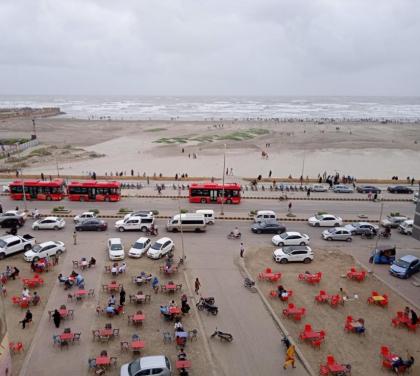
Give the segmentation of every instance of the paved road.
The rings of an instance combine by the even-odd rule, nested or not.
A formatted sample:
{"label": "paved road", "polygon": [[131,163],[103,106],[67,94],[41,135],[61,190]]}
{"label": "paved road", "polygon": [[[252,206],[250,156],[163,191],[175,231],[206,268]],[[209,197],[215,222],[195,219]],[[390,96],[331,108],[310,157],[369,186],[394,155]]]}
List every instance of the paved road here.
{"label": "paved road", "polygon": [[[123,198],[122,201],[116,203],[96,202],[87,203],[64,200],[60,202],[34,201],[28,201],[27,204],[28,209],[38,208],[41,212],[49,213],[52,207],[61,205],[71,210],[74,215],[92,208],[96,208],[100,210],[101,214],[110,214],[115,215],[119,209],[123,207],[136,210],[158,209],[161,215],[172,215],[178,212],[178,200],[169,198],[132,198]],[[359,214],[365,214],[371,219],[378,219],[380,211],[381,204],[377,202],[367,201],[318,201],[306,200],[304,201],[292,201],[292,211],[299,218],[307,218],[315,213],[319,211],[326,211],[344,218],[357,219]],[[226,215],[234,215],[247,216],[250,210],[262,210],[266,209],[273,210],[280,216],[284,216],[288,210],[287,206],[289,202],[265,199],[257,200],[245,199],[238,205],[224,205],[224,211]],[[385,215],[391,212],[399,212],[410,217],[414,216],[415,205],[411,202],[384,202],[383,214]],[[192,211],[203,208],[207,208],[215,210],[217,216],[220,212],[222,206],[215,204],[206,205],[198,204],[190,204],[187,199],[180,199],[180,207]],[[25,204],[21,201],[15,201],[11,200],[7,197],[2,197],[1,201],[4,210],[18,207],[23,208]]]}

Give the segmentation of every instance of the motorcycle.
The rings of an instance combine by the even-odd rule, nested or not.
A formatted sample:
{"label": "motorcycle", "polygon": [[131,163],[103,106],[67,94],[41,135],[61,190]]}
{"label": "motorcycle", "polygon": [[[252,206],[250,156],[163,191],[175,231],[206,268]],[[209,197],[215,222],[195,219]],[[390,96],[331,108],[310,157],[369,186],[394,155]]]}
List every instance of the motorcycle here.
{"label": "motorcycle", "polygon": [[249,278],[247,276],[244,280],[244,286],[252,292],[257,292],[257,290],[255,286],[255,282]]}
{"label": "motorcycle", "polygon": [[211,338],[218,337],[222,340],[229,342],[231,342],[233,341],[233,337],[232,334],[220,331],[216,328],[216,329],[212,335],[211,334]]}
{"label": "motorcycle", "polygon": [[[217,315],[218,311],[218,307],[214,305],[214,298],[211,299],[213,300],[209,300],[209,298],[206,299],[202,297],[200,297],[200,299],[198,303],[196,303],[196,306],[199,311],[201,311],[205,310],[209,313],[214,314],[212,315]],[[209,303],[209,301],[213,301],[213,303]]]}
{"label": "motorcycle", "polygon": [[230,232],[227,236],[228,239],[241,239],[241,233],[238,233],[237,236],[234,232]]}
{"label": "motorcycle", "polygon": [[361,234],[361,238],[364,239],[372,239],[377,235],[372,231],[366,231],[368,232],[364,232]]}
{"label": "motorcycle", "polygon": [[386,230],[383,231],[379,233],[379,238],[382,238],[387,239],[391,237],[391,232],[389,229],[388,231]]}
{"label": "motorcycle", "polygon": [[156,236],[158,235],[158,231],[157,227],[156,227],[152,229],[146,228],[145,234],[148,236]]}

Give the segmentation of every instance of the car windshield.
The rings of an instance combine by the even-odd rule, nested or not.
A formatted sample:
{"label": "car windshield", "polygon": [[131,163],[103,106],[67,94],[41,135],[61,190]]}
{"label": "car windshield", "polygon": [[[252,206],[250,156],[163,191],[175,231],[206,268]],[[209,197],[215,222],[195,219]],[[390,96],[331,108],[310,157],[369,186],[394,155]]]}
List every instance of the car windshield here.
{"label": "car windshield", "polygon": [[162,244],[158,242],[156,242],[150,247],[155,250],[160,250],[162,246]]}
{"label": "car windshield", "polygon": [[133,362],[129,363],[128,370],[130,376],[132,376],[136,374],[140,369],[140,364],[139,360],[134,360]]}
{"label": "car windshield", "polygon": [[409,268],[410,265],[411,264],[406,261],[401,259],[400,259],[396,261],[395,260],[395,265],[396,265],[405,269]]}
{"label": "car windshield", "polygon": [[333,228],[332,228],[325,230],[329,233],[334,233],[337,231]]}
{"label": "car windshield", "polygon": [[279,235],[281,239],[285,239],[289,236],[288,235],[287,233],[282,233],[284,234]]}
{"label": "car windshield", "polygon": [[319,214],[315,215],[315,218],[318,220],[322,220],[323,219],[323,215],[317,215]]}
{"label": "car windshield", "polygon": [[113,243],[115,244],[111,244],[111,250],[122,250],[122,248],[121,244],[117,244]]}
{"label": "car windshield", "polygon": [[139,242],[135,242],[137,243],[134,243],[133,248],[136,249],[143,249],[144,247],[144,243]]}
{"label": "car windshield", "polygon": [[360,224],[356,222],[352,223],[351,222],[350,226],[356,228],[360,226]]}
{"label": "car windshield", "polygon": [[6,246],[7,244],[4,240],[0,239],[0,247],[2,248]]}
{"label": "car windshield", "polygon": [[40,252],[42,248],[41,247],[41,246],[37,244],[33,246],[32,251],[36,253]]}

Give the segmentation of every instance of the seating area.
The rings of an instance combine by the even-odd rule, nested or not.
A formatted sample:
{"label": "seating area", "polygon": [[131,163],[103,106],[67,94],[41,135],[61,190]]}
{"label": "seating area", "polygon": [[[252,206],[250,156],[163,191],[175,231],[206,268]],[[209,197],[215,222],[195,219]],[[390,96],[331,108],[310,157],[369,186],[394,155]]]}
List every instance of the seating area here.
{"label": "seating area", "polygon": [[340,305],[344,305],[344,301],[342,297],[338,294],[334,294],[332,295],[328,294],[323,290],[321,290],[318,295],[316,295],[314,299],[316,303],[323,304],[323,303],[327,303],[332,307],[337,307]]}
{"label": "seating area", "polygon": [[354,268],[351,268],[350,271],[348,271],[346,275],[349,280],[353,280],[359,282],[361,282],[365,280],[366,276],[366,271],[362,270],[358,271]]}
{"label": "seating area", "polygon": [[24,287],[31,288],[35,288],[43,285],[44,284],[44,280],[37,274],[35,274],[33,278],[22,278],[22,282],[24,286]]}
{"label": "seating area", "polygon": [[416,332],[417,327],[420,325],[420,321],[419,321],[415,324],[414,325],[408,315],[404,312],[402,311],[398,311],[397,314],[391,321],[392,326],[396,328],[399,327],[404,327],[408,329],[410,331]]}
{"label": "seating area", "polygon": [[283,310],[283,316],[288,317],[286,318],[291,318],[295,321],[300,321],[305,314],[306,310],[306,308],[302,307],[301,308],[295,307],[296,306],[292,303],[289,303],[287,308]]}
{"label": "seating area", "polygon": [[325,341],[326,332],[323,330],[318,331],[314,331],[311,324],[305,324],[304,329],[300,334],[299,336],[299,340],[303,342],[309,342],[313,348],[320,348],[321,344]]}
{"label": "seating area", "polygon": [[309,284],[319,284],[322,278],[322,272],[318,272],[314,274],[308,273],[310,272],[307,272],[303,273],[299,273],[298,275],[298,279],[299,281],[303,281]]}
{"label": "seating area", "polygon": [[321,364],[319,374],[323,376],[332,375],[339,375],[343,376],[352,374],[351,373],[351,365],[347,364],[343,364],[337,363],[333,355],[328,355],[326,360],[326,364]]}
{"label": "seating area", "polygon": [[264,271],[259,273],[258,275],[258,279],[262,281],[276,282],[280,279],[281,279],[282,274],[279,272],[273,272],[271,268],[266,268]]}
{"label": "seating area", "polygon": [[360,318],[356,320],[351,316],[347,316],[344,328],[347,333],[365,334],[366,331],[364,319]]}
{"label": "seating area", "polygon": [[387,294],[380,295],[378,292],[372,290],[370,298],[369,296],[367,300],[367,301],[369,304],[378,305],[382,307],[387,307],[388,305],[388,298]]}

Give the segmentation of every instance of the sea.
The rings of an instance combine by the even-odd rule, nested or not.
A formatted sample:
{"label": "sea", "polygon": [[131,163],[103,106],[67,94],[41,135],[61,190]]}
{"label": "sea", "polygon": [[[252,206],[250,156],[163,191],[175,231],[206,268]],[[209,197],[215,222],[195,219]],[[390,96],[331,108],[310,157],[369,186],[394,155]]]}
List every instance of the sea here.
{"label": "sea", "polygon": [[232,119],[244,120],[249,119],[275,119],[281,121],[301,120],[306,121],[340,121],[345,120],[356,121],[403,122],[420,122],[420,97],[362,97],[340,96],[317,97],[303,96],[299,97],[275,96],[254,97],[248,96],[128,96],[77,96],[57,95],[55,96],[0,96],[0,108],[25,107],[37,108],[42,107],[58,107],[66,114],[60,115],[67,118],[91,119],[138,120],[209,120],[216,121]]}

